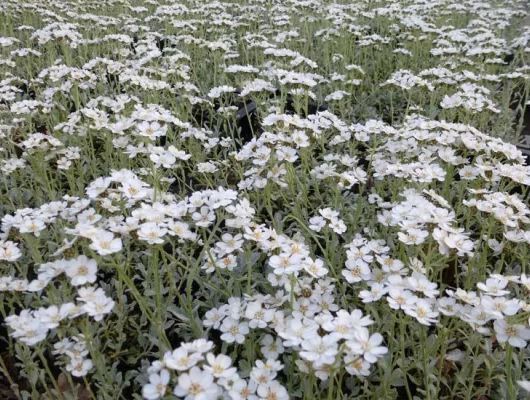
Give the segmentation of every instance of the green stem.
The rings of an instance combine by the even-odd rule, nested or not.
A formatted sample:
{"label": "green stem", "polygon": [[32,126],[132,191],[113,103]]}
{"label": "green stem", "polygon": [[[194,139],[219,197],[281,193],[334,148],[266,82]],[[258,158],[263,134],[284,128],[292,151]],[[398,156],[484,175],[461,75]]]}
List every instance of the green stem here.
{"label": "green stem", "polygon": [[[36,347],[36,351],[50,379],[59,399],[63,400],[64,398],[62,395],[61,391],[55,378],[50,369],[47,361],[40,347]],[[48,386],[47,388],[46,386],[46,390],[49,395],[50,395]]]}
{"label": "green stem", "polygon": [[506,370],[507,392],[507,400],[516,400],[517,395],[513,384],[512,373],[512,363],[513,349],[511,345],[507,343],[506,348]]}
{"label": "green stem", "polygon": [[422,353],[423,373],[426,397],[424,398],[427,400],[431,400],[430,388],[429,369],[428,364],[427,345],[426,340],[427,336],[426,327],[423,325],[421,325],[421,339],[420,344]]}
{"label": "green stem", "polygon": [[400,327],[400,338],[399,336],[400,344],[401,365],[401,369],[403,376],[403,378],[407,395],[409,400],[413,399],[409,386],[407,376],[407,372],[408,368],[406,368],[406,363],[407,361],[405,349],[405,336],[406,324],[403,315],[400,315],[399,323]]}

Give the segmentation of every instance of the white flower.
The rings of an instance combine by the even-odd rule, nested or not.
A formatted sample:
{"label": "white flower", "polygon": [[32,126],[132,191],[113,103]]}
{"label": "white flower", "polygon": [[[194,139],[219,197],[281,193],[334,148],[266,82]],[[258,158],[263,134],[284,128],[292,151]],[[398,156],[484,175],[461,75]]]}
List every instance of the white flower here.
{"label": "white flower", "polygon": [[221,257],[227,254],[240,250],[244,242],[242,234],[238,234],[234,236],[230,234],[226,233],[221,236],[222,242],[216,242],[216,248],[219,249],[219,256]]}
{"label": "white flower", "polygon": [[240,322],[231,318],[226,318],[223,322],[220,329],[223,333],[220,339],[227,343],[233,343],[235,342],[241,344],[245,341],[245,337],[249,332],[249,327],[248,323],[244,322]]}
{"label": "white flower", "polygon": [[229,395],[232,400],[258,400],[258,398],[255,394],[257,388],[257,384],[253,381],[248,382],[243,379],[239,379],[234,383],[229,391]]}
{"label": "white flower", "polygon": [[415,303],[410,308],[404,309],[405,313],[416,318],[420,323],[427,326],[435,323],[438,316],[438,312],[433,310],[432,304],[424,299],[417,299]]}
{"label": "white flower", "polygon": [[387,298],[386,298],[391,308],[397,310],[402,309],[404,310],[412,308],[417,299],[417,296],[413,295],[413,293],[401,287],[391,286],[389,289]]}
{"label": "white flower", "polygon": [[261,362],[259,365],[258,360],[255,367],[253,367],[250,373],[250,380],[260,385],[265,384],[274,380],[277,375],[276,371],[269,368],[265,368],[264,364]]}
{"label": "white flower", "polygon": [[274,315],[275,309],[263,309],[261,302],[252,302],[247,305],[245,313],[245,318],[250,319],[249,326],[251,328],[266,328],[268,322],[272,321]]}
{"label": "white flower", "polygon": [[60,341],[54,344],[54,351],[51,353],[55,355],[60,354],[64,354],[74,346],[74,342],[70,341],[70,339],[69,338],[65,338]]}
{"label": "white flower", "polygon": [[381,357],[388,352],[388,348],[379,345],[383,342],[382,334],[376,333],[370,336],[368,329],[364,328],[359,328],[354,334],[354,339],[346,342],[352,353],[362,355],[366,361],[373,364]]}
{"label": "white flower", "polygon": [[509,316],[513,316],[520,310],[521,306],[518,299],[511,299],[509,300],[503,297],[481,296],[481,305],[484,310],[493,316],[500,319],[504,318],[504,315]]}
{"label": "white flower", "polygon": [[93,250],[97,251],[99,255],[106,255],[116,253],[122,249],[122,242],[120,238],[115,238],[113,232],[107,232],[103,231],[103,232],[98,233],[96,237],[92,238],[92,243],[89,247]]}
{"label": "white flower", "polygon": [[140,229],[137,231],[138,237],[141,240],[147,241],[148,244],[160,244],[164,242],[163,236],[168,232],[166,228],[161,228],[157,223],[153,222],[147,222],[140,225]]}
{"label": "white flower", "polygon": [[85,256],[81,255],[75,259],[69,260],[66,262],[65,273],[71,280],[70,282],[73,286],[77,286],[82,285],[86,283],[94,283],[97,278],[97,265],[96,261]]}
{"label": "white flower", "polygon": [[295,272],[300,270],[304,267],[302,263],[303,257],[299,254],[281,253],[278,255],[273,255],[269,260],[269,265],[274,269],[274,273],[278,275],[286,274],[287,275]]}
{"label": "white flower", "polygon": [[510,324],[503,319],[498,319],[494,321],[494,327],[497,339],[500,343],[504,343],[508,341],[509,344],[514,347],[524,348],[527,344],[527,341],[530,340],[530,330],[524,326],[519,324]]}
{"label": "white flower", "polygon": [[272,381],[265,384],[261,384],[258,386],[257,393],[260,397],[260,399],[268,400],[272,399],[277,400],[289,400],[289,396],[286,388],[282,386],[278,381]]}
{"label": "white flower", "polygon": [[37,310],[34,315],[45,327],[49,329],[53,329],[59,326],[59,324],[63,319],[67,318],[69,314],[73,307],[75,307],[73,303],[65,303],[59,307],[55,306],[51,306],[47,308],[42,307]]}
{"label": "white flower", "polygon": [[472,256],[473,254],[474,243],[470,240],[468,240],[466,236],[462,234],[456,233],[450,233],[443,239],[443,243],[450,248],[457,250],[457,255],[462,256],[466,255]]}
{"label": "white flower", "polygon": [[353,354],[347,353],[344,358],[344,363],[346,364],[345,368],[348,373],[355,376],[368,376],[370,373],[370,368],[371,364],[362,357]]}
{"label": "white flower", "polygon": [[226,314],[215,308],[213,308],[205,313],[205,318],[203,321],[203,325],[206,327],[212,327],[215,329],[219,329],[221,322],[226,315]]}
{"label": "white flower", "polygon": [[214,345],[213,342],[201,338],[189,343],[182,343],[181,347],[191,352],[194,352],[199,354],[203,354],[208,352],[213,349]]}
{"label": "white flower", "polygon": [[447,297],[443,297],[437,300],[437,307],[438,311],[439,311],[445,315],[450,316],[456,315],[462,308],[463,307],[459,304],[455,302],[457,301],[453,298]]}
{"label": "white flower", "polygon": [[332,335],[326,335],[322,337],[317,336],[303,340],[301,344],[302,350],[300,352],[300,356],[305,359],[312,362],[317,369],[325,365],[332,365],[338,352],[338,347],[337,338]]}
{"label": "white flower", "polygon": [[433,298],[439,294],[439,290],[437,288],[437,284],[428,280],[424,275],[414,272],[413,272],[412,276],[407,278],[407,281],[409,288],[415,291],[423,293],[426,297]]}
{"label": "white flower", "polygon": [[324,263],[322,259],[316,259],[314,260],[308,256],[302,263],[305,271],[310,275],[315,278],[320,278],[328,274],[328,269],[324,268]]}
{"label": "white flower", "polygon": [[334,217],[330,219],[329,226],[334,232],[340,235],[346,232],[347,228],[343,220],[339,218]]}
{"label": "white flower", "polygon": [[0,260],[8,261],[9,262],[13,262],[19,259],[22,255],[22,253],[18,247],[17,243],[10,241],[5,241],[7,242],[0,241]]}
{"label": "white flower", "polygon": [[226,311],[226,315],[235,320],[239,320],[243,315],[245,310],[244,309],[244,305],[242,302],[241,298],[236,297],[232,297],[228,299],[228,304],[220,308],[224,311],[222,312]]}
{"label": "white flower", "polygon": [[39,279],[30,281],[26,290],[29,292],[38,292],[44,289],[51,281],[51,279],[48,278],[44,279]]}
{"label": "white flower", "polygon": [[213,375],[209,371],[204,371],[197,367],[193,367],[189,373],[185,373],[179,376],[177,384],[174,389],[174,393],[176,396],[183,397],[187,400],[208,400],[215,399],[219,392],[219,385],[215,384]]}
{"label": "white flower", "polygon": [[339,212],[328,207],[329,208],[320,209],[319,212],[324,219],[331,220],[332,218],[336,218],[339,216]]}
{"label": "white flower", "polygon": [[320,232],[320,231],[326,224],[326,222],[324,218],[320,216],[316,216],[309,219],[310,226],[309,224],[309,227],[310,229],[316,232]]}
{"label": "white flower", "polygon": [[344,96],[348,96],[352,94],[346,91],[338,90],[326,96],[325,99],[326,102],[333,100],[341,100]]}
{"label": "white flower", "polygon": [[377,301],[381,299],[383,295],[384,295],[388,292],[388,288],[383,284],[375,282],[370,285],[370,290],[364,290],[360,291],[359,296],[362,299],[363,303],[368,303]]}
{"label": "white flower", "polygon": [[142,394],[145,399],[150,400],[156,400],[160,398],[165,395],[170,378],[170,375],[168,371],[163,369],[158,373],[153,373],[149,375],[149,383],[145,385],[142,389]]}
{"label": "white flower", "polygon": [[164,364],[170,369],[178,371],[186,371],[197,364],[199,362],[203,360],[203,355],[193,352],[191,352],[187,349],[181,346],[172,352],[166,352],[163,358]]}
{"label": "white flower", "polygon": [[346,269],[343,269],[341,273],[344,276],[348,283],[353,283],[360,282],[363,280],[368,280],[372,277],[372,272],[369,267],[367,263],[361,260],[348,258],[345,263]]}
{"label": "white flower", "polygon": [[400,232],[399,231],[398,236],[399,240],[408,245],[418,245],[423,243],[429,234],[427,231],[422,230],[413,228],[406,229],[406,233]]}
{"label": "white flower", "polygon": [[171,145],[170,145],[167,150],[174,156],[179,159],[184,161],[190,159],[191,157],[191,155],[186,153],[185,151],[177,149],[175,146]]}
{"label": "white flower", "polygon": [[149,157],[157,167],[162,166],[166,168],[171,168],[176,161],[176,157],[170,152],[169,151],[165,151],[160,154],[157,154],[151,153]]}
{"label": "white flower", "polygon": [[226,86],[221,86],[212,88],[209,92],[208,95],[211,99],[215,99],[220,97],[223,93],[232,93],[236,91],[237,89],[233,87],[224,85]]}
{"label": "white flower", "polygon": [[73,376],[77,377],[81,377],[86,376],[89,370],[93,367],[93,363],[90,359],[86,359],[80,358],[74,357],[76,358],[71,358],[70,363],[66,365],[66,370],[70,372]]}
{"label": "white flower", "polygon": [[503,296],[511,292],[507,290],[504,290],[508,283],[508,280],[504,279],[498,279],[490,278],[486,280],[486,283],[479,282],[476,286],[481,290],[485,292],[485,294],[492,296]]}
{"label": "white flower", "polygon": [[369,264],[373,261],[373,257],[370,253],[373,251],[367,246],[361,246],[363,247],[355,246],[350,246],[350,249],[346,251],[347,255],[347,258],[352,260],[356,262],[362,261],[368,265]]}
{"label": "white flower", "polygon": [[286,146],[282,146],[276,150],[276,156],[279,161],[281,161],[285,160],[292,163],[296,161],[298,158],[297,151],[294,149],[290,147]]}
{"label": "white flower", "polygon": [[32,319],[26,323],[14,332],[11,336],[19,337],[19,340],[25,343],[29,346],[32,346],[44,340],[46,337],[49,330],[46,325],[37,319]]}
{"label": "white flower", "polygon": [[40,237],[40,232],[46,228],[46,226],[43,221],[42,221],[38,219],[32,219],[29,217],[24,217],[24,221],[20,224],[19,229],[20,233],[33,233],[36,237]]}
{"label": "white flower", "polygon": [[210,208],[206,206],[202,206],[204,207],[201,207],[200,212],[195,212],[192,214],[192,218],[195,222],[196,220],[196,225],[202,227],[207,227],[211,225],[212,225],[213,221],[215,221],[215,214],[213,210],[210,210]]}
{"label": "white flower", "polygon": [[220,354],[216,356],[212,353],[208,353],[206,356],[209,365],[204,365],[204,370],[209,372],[216,378],[223,378],[227,380],[233,380],[237,378],[237,371],[235,367],[231,367],[232,362],[231,358],[223,354]]}
{"label": "white flower", "polygon": [[137,130],[139,135],[153,139],[162,136],[166,135],[167,127],[165,126],[161,126],[157,121],[151,123],[144,121],[137,125]]}
{"label": "white flower", "polygon": [[213,173],[219,170],[218,166],[213,162],[211,161],[207,161],[209,162],[198,163],[197,166],[197,171],[201,173]]}
{"label": "white flower", "polygon": [[261,351],[264,357],[268,359],[274,360],[278,358],[280,354],[284,354],[284,348],[281,339],[277,337],[275,341],[272,335],[268,334],[263,337],[263,338],[260,342],[261,346]]}
{"label": "white flower", "polygon": [[103,319],[104,315],[110,313],[116,303],[111,299],[104,296],[99,296],[93,301],[88,301],[84,304],[83,309],[87,314],[93,317],[95,321],[99,321]]}

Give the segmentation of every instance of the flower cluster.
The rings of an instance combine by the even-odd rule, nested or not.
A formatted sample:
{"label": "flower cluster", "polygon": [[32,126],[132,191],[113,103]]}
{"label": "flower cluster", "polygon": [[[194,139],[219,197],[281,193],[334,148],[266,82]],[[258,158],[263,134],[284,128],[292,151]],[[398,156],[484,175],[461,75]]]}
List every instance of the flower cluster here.
{"label": "flower cluster", "polygon": [[[115,302],[105,294],[104,290],[95,286],[83,286],[78,289],[77,304],[70,302],[64,303],[59,306],[54,305],[33,310],[25,309],[18,315],[11,315],[6,318],[6,323],[13,331],[12,336],[31,346],[43,341],[47,336],[50,330],[57,328],[62,321],[69,319],[73,319],[82,315],[87,315],[100,322],[113,309]],[[12,291],[23,292],[41,292],[54,280],[65,274],[70,280],[70,286],[80,286],[89,283],[95,283],[97,279],[97,262],[82,255],[74,259],[67,260],[63,259],[53,262],[46,263],[39,266],[37,279],[31,281],[14,279],[10,276],[1,278],[1,285],[0,290],[6,292]]]}
{"label": "flower cluster", "polygon": [[171,390],[176,397],[192,400],[205,400],[219,397],[236,400],[247,399],[272,399],[285,400],[289,399],[286,388],[275,379],[283,367],[282,363],[270,359],[265,362],[258,360],[251,370],[248,379],[242,378],[238,372],[237,368],[232,366],[232,359],[228,356],[221,354],[216,355],[213,351],[214,346],[213,342],[201,339],[182,344],[174,350],[165,353],[162,360],[153,362],[148,369],[149,382],[143,386],[142,392],[144,399],[155,400],[163,397]]}
{"label": "flower cluster", "polygon": [[10,387],[9,398],[67,397],[124,398],[242,399],[333,398],[393,399],[518,398],[530,371],[530,308],[528,304],[530,251],[529,161],[524,136],[528,136],[530,33],[526,0],[431,2],[425,0],[333,2],[319,0],[202,2],[181,0],[47,2],[19,0],[2,3],[0,49],[0,294],[6,343],[0,358],[3,371],[0,387]]}

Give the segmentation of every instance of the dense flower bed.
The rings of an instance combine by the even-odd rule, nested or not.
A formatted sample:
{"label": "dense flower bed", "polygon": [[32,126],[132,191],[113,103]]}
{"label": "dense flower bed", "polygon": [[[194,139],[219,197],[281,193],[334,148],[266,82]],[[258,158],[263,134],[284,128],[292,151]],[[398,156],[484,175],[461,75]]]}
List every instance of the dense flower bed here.
{"label": "dense flower bed", "polygon": [[227,2],[135,0],[37,2],[12,0],[0,5],[0,296],[3,344],[0,353],[0,397],[7,399],[266,399],[515,399],[530,391],[530,269],[530,166],[520,144],[528,131],[530,96],[530,30],[527,1],[352,1],[233,1]]}

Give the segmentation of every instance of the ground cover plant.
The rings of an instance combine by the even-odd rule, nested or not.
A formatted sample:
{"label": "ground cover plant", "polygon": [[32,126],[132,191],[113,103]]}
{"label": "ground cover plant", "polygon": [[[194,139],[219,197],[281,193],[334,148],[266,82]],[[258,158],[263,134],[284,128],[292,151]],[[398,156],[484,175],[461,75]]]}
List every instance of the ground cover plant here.
{"label": "ground cover plant", "polygon": [[0,399],[261,399],[526,399],[530,390],[530,193],[530,169],[523,143],[530,126],[530,4],[526,0],[402,1],[243,0],[226,2],[143,0],[53,1],[5,0],[0,6]]}

